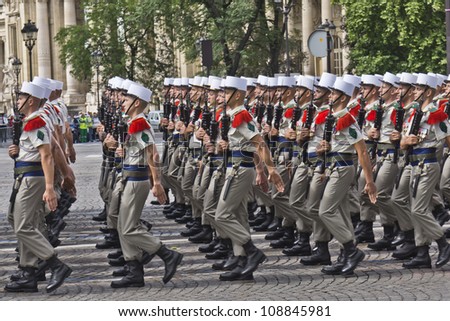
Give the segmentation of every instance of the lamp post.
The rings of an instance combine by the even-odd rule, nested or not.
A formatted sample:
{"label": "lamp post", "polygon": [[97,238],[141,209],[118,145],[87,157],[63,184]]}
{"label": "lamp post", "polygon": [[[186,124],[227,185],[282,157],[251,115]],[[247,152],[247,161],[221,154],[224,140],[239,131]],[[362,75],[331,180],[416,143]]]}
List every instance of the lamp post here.
{"label": "lamp post", "polygon": [[101,51],[99,50],[95,50],[91,55],[94,64],[96,68],[96,79],[97,87],[96,89],[97,93],[96,97],[97,101],[97,108],[99,111],[100,107],[100,99],[99,80],[99,69],[101,62],[102,56],[103,56]]}
{"label": "lamp post", "polygon": [[21,31],[25,45],[27,48],[29,52],[29,65],[30,63],[29,71],[30,81],[32,81],[32,50],[36,42],[38,29],[35,24],[35,23],[30,20],[28,20],[28,22],[24,24],[24,26]]}
{"label": "lamp post", "polygon": [[290,0],[290,1],[283,5],[284,0],[274,0],[274,2],[278,10],[280,10],[283,15],[284,15],[285,35],[285,43],[286,57],[286,61],[285,63],[286,67],[285,76],[290,76],[290,60],[289,39],[288,26],[289,18],[289,14],[291,10],[294,5],[294,0]]}
{"label": "lamp post", "polygon": [[16,86],[15,90],[16,96],[19,91],[19,75],[21,71],[22,63],[19,58],[16,57],[12,63],[12,65],[13,71],[16,77]]}
{"label": "lamp post", "polygon": [[336,28],[336,27],[333,23],[333,21],[329,22],[328,19],[325,19],[325,23],[321,24],[318,28],[326,31],[327,45],[327,72],[331,74],[331,55],[333,48],[333,43],[331,31],[333,33]]}

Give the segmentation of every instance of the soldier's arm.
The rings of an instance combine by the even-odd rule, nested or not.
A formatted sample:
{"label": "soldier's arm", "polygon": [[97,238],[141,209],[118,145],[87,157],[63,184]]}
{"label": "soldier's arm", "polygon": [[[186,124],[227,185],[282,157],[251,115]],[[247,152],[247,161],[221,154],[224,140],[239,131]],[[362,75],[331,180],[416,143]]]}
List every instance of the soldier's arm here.
{"label": "soldier's arm", "polygon": [[38,148],[41,158],[42,167],[44,172],[46,188],[43,197],[43,199],[47,204],[50,210],[53,211],[57,208],[57,200],[53,185],[54,183],[54,162],[51,149],[50,144],[42,144]]}
{"label": "soldier's arm", "polygon": [[364,172],[366,182],[366,186],[365,190],[369,197],[372,203],[376,203],[377,194],[375,185],[373,180],[371,164],[367,150],[364,140],[359,140],[354,146],[357,152],[358,156],[358,160]]}
{"label": "soldier's arm", "polygon": [[166,202],[166,195],[164,189],[161,184],[160,165],[160,160],[155,143],[150,145],[146,147],[147,162],[150,168],[151,173],[153,182],[152,193],[162,205]]}

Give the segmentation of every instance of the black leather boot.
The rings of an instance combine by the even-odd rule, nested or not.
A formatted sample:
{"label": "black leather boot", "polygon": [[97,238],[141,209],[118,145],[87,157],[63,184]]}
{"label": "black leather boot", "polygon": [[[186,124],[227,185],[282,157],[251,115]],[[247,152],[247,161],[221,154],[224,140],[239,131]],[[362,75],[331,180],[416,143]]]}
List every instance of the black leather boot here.
{"label": "black leather boot", "polygon": [[198,249],[199,252],[204,253],[210,253],[214,251],[216,246],[218,246],[218,245],[220,241],[218,237],[216,237],[212,239],[211,242],[205,245],[200,246]]}
{"label": "black leather boot", "polygon": [[113,271],[112,276],[117,277],[122,277],[126,276],[129,272],[130,270],[127,263],[121,268]]}
{"label": "black leather boot", "polygon": [[310,256],[311,254],[310,237],[311,233],[300,232],[298,238],[298,239],[291,248],[286,248],[281,252],[284,254],[288,256]]}
{"label": "black leather boot", "polygon": [[123,256],[118,257],[120,258],[114,259],[110,259],[108,262],[109,265],[112,266],[116,267],[120,266],[124,266],[126,263],[126,262]]}
{"label": "black leather boot", "polygon": [[284,227],[280,227],[275,231],[273,231],[266,234],[265,239],[268,240],[278,240],[284,236],[285,232],[285,228]]}
{"label": "black leather boot", "polygon": [[239,256],[234,256],[233,252],[231,250],[227,259],[222,261],[223,262],[215,263],[212,265],[212,269],[216,270],[225,271],[230,271],[234,269],[237,265],[238,264]]}
{"label": "black leather boot", "polygon": [[253,227],[253,230],[257,232],[267,231],[268,227],[272,222],[274,218],[274,214],[272,213],[267,213],[266,216],[265,221],[259,225]]}
{"label": "black leather boot", "polygon": [[352,224],[354,229],[356,229],[356,228],[361,221],[360,220],[360,213],[358,212],[351,212],[350,215],[351,213],[351,218]]}
{"label": "black leather boot", "polygon": [[447,241],[445,236],[442,236],[440,239],[436,240],[438,247],[439,251],[438,258],[435,265],[438,269],[439,268],[443,266],[449,262],[450,258],[450,245]]}
{"label": "black leather boot", "polygon": [[224,281],[238,281],[249,280],[253,280],[253,275],[252,273],[248,273],[244,275],[243,272],[247,263],[247,258],[242,256],[239,256],[237,260],[238,260],[236,266],[231,271],[223,273],[219,276],[219,280]]}
{"label": "black leather boot", "polygon": [[440,225],[441,226],[443,226],[449,219],[450,221],[450,216],[448,213],[448,212],[443,205],[439,204],[440,205],[435,206],[432,212],[433,215]]}
{"label": "black leather boot", "polygon": [[165,215],[170,213],[175,209],[176,205],[176,204],[177,203],[173,202],[169,204],[164,206],[163,210],[163,214]]}
{"label": "black leather boot", "polygon": [[140,223],[148,230],[146,231],[150,231],[152,229],[153,225],[149,222],[145,220],[141,219],[140,218]]}
{"label": "black leather boot", "polygon": [[386,226],[383,226],[384,233],[383,237],[379,240],[377,242],[368,244],[368,248],[378,251],[386,250],[391,251],[389,250],[394,250],[397,248],[396,247],[392,245],[392,240],[393,242],[395,236],[394,232],[394,228],[393,224],[392,226],[384,225]]}
{"label": "black leather boot", "polygon": [[144,266],[151,262],[151,260],[155,257],[156,253],[151,254],[145,251],[143,251],[143,254],[141,258],[141,264]]}
{"label": "black leather boot", "polygon": [[163,244],[158,251],[155,253],[164,261],[165,267],[165,273],[163,278],[163,282],[165,285],[168,281],[169,282],[176,272],[178,266],[181,262],[183,257],[183,255],[175,251],[174,251],[167,249]]}
{"label": "black leather boot", "polygon": [[105,235],[104,241],[96,244],[96,248],[99,249],[105,249],[120,248],[120,242],[118,232],[116,229],[111,229],[111,233],[109,235]]}
{"label": "black leather boot", "polygon": [[97,215],[92,218],[94,221],[101,222],[106,221],[107,216],[106,209],[106,204],[104,208],[104,209]]}
{"label": "black leather boot", "polygon": [[248,202],[247,205],[248,220],[254,220],[255,216],[254,214],[256,211],[258,207],[257,202],[253,201],[254,202]]}
{"label": "black leather boot", "polygon": [[321,271],[323,273],[327,275],[340,275],[345,264],[345,261],[344,252],[342,248],[336,262],[331,265],[324,266]]}
{"label": "black leather boot", "polygon": [[166,218],[169,219],[173,219],[180,218],[184,216],[186,212],[186,208],[185,204],[176,204],[176,205],[175,209],[171,212],[165,215]]}
{"label": "black leather boot", "polygon": [[424,245],[422,246],[418,246],[417,249],[417,255],[411,260],[402,264],[403,267],[406,268],[410,269],[421,268],[431,268],[431,259],[429,253],[429,247],[428,245]]}
{"label": "black leather boot", "polygon": [[212,241],[213,237],[212,229],[210,225],[202,225],[202,231],[199,233],[195,235],[188,238],[189,241],[193,243],[209,243]]}
{"label": "black leather boot", "polygon": [[232,252],[231,241],[230,239],[221,239],[219,246],[215,251],[211,253],[207,253],[205,256],[206,259],[223,259],[227,258],[230,251]]}
{"label": "black leather boot", "polygon": [[51,270],[51,276],[48,284],[46,288],[47,293],[53,292],[62,285],[65,279],[71,275],[72,269],[68,266],[62,262],[55,255],[46,261]]}
{"label": "black leather boot", "polygon": [[416,256],[418,250],[415,244],[414,234],[414,230],[407,230],[409,231],[404,231],[404,238],[405,240],[401,247],[392,253],[392,257],[396,259],[402,260],[412,258]]}
{"label": "black leather boot", "polygon": [[138,260],[134,260],[132,261],[128,261],[127,264],[129,270],[127,274],[121,279],[116,281],[111,281],[111,287],[114,288],[140,287],[142,287],[145,285],[144,280],[143,266]]}
{"label": "black leather boot", "polygon": [[446,238],[450,238],[450,228],[448,228],[445,232],[445,234]]}
{"label": "black leather boot", "polygon": [[393,241],[390,243],[394,246],[398,246],[404,244],[405,240],[405,232],[400,230],[397,234]]}
{"label": "black leather boot", "polygon": [[341,271],[341,275],[351,275],[356,268],[359,263],[363,260],[365,256],[364,252],[363,252],[356,247],[353,241],[346,242],[348,243],[343,244],[344,250],[343,248],[344,256],[344,266],[343,266]]}
{"label": "black leather boot", "polygon": [[107,258],[110,259],[117,259],[121,256],[123,256],[123,252],[120,250],[116,250],[118,251],[110,252],[107,256]]}
{"label": "black leather boot", "polygon": [[276,231],[280,226],[281,228],[282,224],[283,218],[274,217],[273,221],[271,223],[267,228],[267,231]]}
{"label": "black leather boot", "polygon": [[259,264],[263,263],[266,259],[266,255],[253,244],[252,240],[250,240],[246,243],[242,245],[247,255],[247,262],[243,270],[242,271],[242,277],[246,277],[252,273],[256,270]]}
{"label": "black leather boot", "polygon": [[201,218],[195,218],[194,220],[194,224],[192,227],[181,232],[180,235],[184,237],[190,237],[195,235],[201,232],[202,231]]}
{"label": "black leather boot", "polygon": [[260,225],[266,220],[266,216],[267,214],[265,206],[261,206],[260,209],[259,213],[256,215],[254,220],[249,220],[249,225],[252,227]]}
{"label": "black leather boot", "polygon": [[287,227],[283,229],[285,230],[284,236],[279,239],[280,240],[275,240],[270,243],[270,247],[275,248],[280,248],[291,247],[294,245],[295,239],[295,231],[294,227]]}
{"label": "black leather boot", "polygon": [[331,259],[328,247],[328,242],[322,242],[318,241],[317,243],[316,241],[317,251],[310,256],[302,258],[299,262],[303,264],[308,266],[313,265],[330,265],[331,263]]}
{"label": "black leather boot", "polygon": [[373,222],[365,221],[361,221],[361,222],[357,227],[355,231],[355,236],[356,242],[357,244],[362,243],[371,243],[375,242],[374,238],[373,227]]}
{"label": "black leather boot", "polygon": [[186,209],[185,214],[181,217],[175,219],[175,222],[179,224],[185,224],[191,222],[193,220],[192,213],[192,209],[189,205],[189,207],[186,207]]}
{"label": "black leather boot", "polygon": [[20,278],[14,281],[7,284],[4,289],[8,292],[38,292],[36,274],[35,276],[36,269],[32,267],[23,267],[22,270],[22,274]]}

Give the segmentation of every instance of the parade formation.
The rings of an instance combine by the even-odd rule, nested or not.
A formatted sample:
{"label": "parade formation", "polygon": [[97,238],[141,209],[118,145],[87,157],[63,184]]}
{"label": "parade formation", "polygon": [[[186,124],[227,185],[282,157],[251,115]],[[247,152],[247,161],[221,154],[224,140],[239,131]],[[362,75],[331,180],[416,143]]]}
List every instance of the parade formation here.
{"label": "parade formation", "polygon": [[[151,90],[133,81],[116,77],[109,79],[98,114],[101,124],[97,129],[102,145],[99,190],[104,210],[93,220],[107,224],[100,229],[105,238],[95,248],[113,250],[103,261],[119,268],[113,272],[111,288],[144,287],[144,267],[157,255],[164,265],[163,284],[169,282],[183,263],[183,254],[166,247],[159,238],[152,235],[152,223],[142,219],[141,215],[150,192],[162,205],[165,217],[180,224],[180,234],[188,242],[196,243],[213,270],[221,271],[220,281],[249,281],[267,257],[252,241],[252,231],[263,232],[271,247],[288,256],[299,256],[303,265],[317,265],[323,274],[351,276],[366,255],[359,245],[367,242],[367,251],[388,251],[406,269],[441,267],[450,261],[449,231],[441,228],[450,218],[446,208],[450,199],[450,161],[448,157],[450,142],[450,78],[439,74],[409,73],[394,74],[387,72],[383,75],[345,75],[341,78],[326,72],[320,76],[224,77],[165,78],[162,89],[163,116],[158,129],[163,132],[164,144],[162,155],[157,152],[154,130],[145,116],[152,94]],[[19,268],[4,289],[10,292],[38,292],[38,283],[47,279],[46,271],[51,272],[47,292],[55,291],[73,271],[58,258],[55,248],[60,244],[58,236],[65,226],[64,217],[76,199],[75,176],[70,166],[76,160],[66,107],[60,96],[64,84],[56,80],[35,77],[32,82],[24,82],[19,93],[15,112],[13,145],[9,146],[9,156],[14,159],[14,185],[7,217],[17,237]],[[373,224],[377,219],[383,226],[383,237],[375,240]],[[439,254],[433,265],[429,252],[431,242],[436,242]],[[340,244],[340,253],[330,253],[329,243],[333,238]]]}

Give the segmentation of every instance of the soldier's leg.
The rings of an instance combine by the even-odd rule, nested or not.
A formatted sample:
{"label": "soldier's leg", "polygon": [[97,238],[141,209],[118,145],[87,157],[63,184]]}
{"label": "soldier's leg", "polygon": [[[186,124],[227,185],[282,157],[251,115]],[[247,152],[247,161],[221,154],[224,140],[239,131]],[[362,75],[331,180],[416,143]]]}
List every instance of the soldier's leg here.
{"label": "soldier's leg", "polygon": [[363,193],[364,189],[366,183],[364,173],[362,170],[358,179],[358,194],[360,201],[360,217],[361,221],[355,229],[356,239],[358,243],[370,242],[374,242],[373,224],[379,211],[378,207],[374,204],[372,204],[365,193]]}

